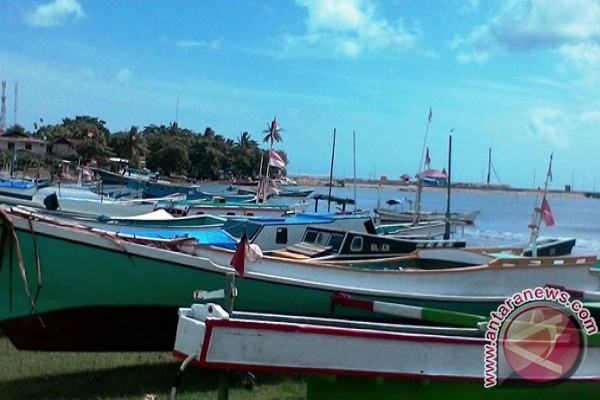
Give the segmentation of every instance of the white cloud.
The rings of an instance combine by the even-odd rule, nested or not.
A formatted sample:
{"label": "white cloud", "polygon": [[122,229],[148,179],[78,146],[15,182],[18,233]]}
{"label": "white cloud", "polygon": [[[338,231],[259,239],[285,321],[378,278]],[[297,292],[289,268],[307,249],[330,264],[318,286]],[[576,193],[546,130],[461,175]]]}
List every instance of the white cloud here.
{"label": "white cloud", "polygon": [[573,123],[568,115],[560,109],[547,107],[529,110],[529,117],[530,121],[528,125],[528,131],[537,140],[539,139],[541,143],[548,143],[554,147],[565,148],[569,147],[569,138],[573,131]]}
{"label": "white cloud", "polygon": [[296,36],[286,36],[289,53],[305,53],[310,49],[318,50],[323,54],[339,54],[354,57],[366,51],[404,51],[415,47],[419,33],[417,28],[413,34],[405,28],[402,20],[391,22],[379,15],[376,7],[368,0],[296,0],[297,4],[307,9],[308,13],[306,24],[307,31],[304,35]]}
{"label": "white cloud", "polygon": [[49,27],[61,25],[70,18],[78,19],[85,15],[81,5],[77,0],[54,0],[53,2],[38,6],[32,14],[26,17],[26,20],[29,25],[36,27]]}
{"label": "white cloud", "polygon": [[563,57],[567,65],[578,72],[581,73],[584,79],[583,83],[584,85],[593,86],[598,82],[600,63],[600,45],[588,43],[581,43],[574,45],[563,45],[558,50],[559,54]]}
{"label": "white cloud", "polygon": [[181,40],[176,42],[176,46],[180,48],[192,48],[196,47],[201,48],[207,48],[213,50],[219,50],[222,45],[222,40],[220,39],[210,41],[194,40]]}
{"label": "white cloud", "polygon": [[123,83],[127,82],[131,79],[132,75],[132,73],[129,69],[125,68],[125,69],[120,70],[117,75],[117,81],[121,83]]}
{"label": "white cloud", "polygon": [[468,36],[457,38],[451,43],[451,47],[458,50],[459,57],[466,61],[480,60],[489,58],[490,53],[501,51],[516,52],[532,51],[538,49],[556,49],[562,45],[586,42],[600,43],[600,26],[597,22],[600,18],[600,3],[596,0],[510,0],[485,24],[475,27]]}

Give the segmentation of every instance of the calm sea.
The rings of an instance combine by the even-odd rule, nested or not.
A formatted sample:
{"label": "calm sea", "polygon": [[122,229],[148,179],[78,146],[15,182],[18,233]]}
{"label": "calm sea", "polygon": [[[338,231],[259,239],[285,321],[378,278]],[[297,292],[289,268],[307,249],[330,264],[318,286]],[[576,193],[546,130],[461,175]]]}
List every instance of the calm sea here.
{"label": "calm sea", "polygon": [[[481,210],[473,226],[465,226],[464,237],[469,245],[477,246],[498,245],[522,245],[530,240],[529,226],[534,207],[540,205],[541,197],[537,195],[512,192],[500,192],[456,191],[451,193],[450,208],[452,212],[467,212],[473,210]],[[542,224],[540,230],[540,237],[573,237],[577,239],[576,246],[573,250],[573,254],[589,254],[600,255],[600,200],[549,195],[548,199],[555,219],[555,225],[547,228]],[[357,207],[372,210],[379,202],[383,205],[387,199],[408,199],[414,201],[415,193],[390,189],[356,188]],[[421,206],[422,211],[431,211],[446,212],[447,196],[445,191],[423,192]],[[332,194],[342,197],[354,198],[354,188],[332,188]],[[328,188],[318,188],[317,192],[328,193]]]}

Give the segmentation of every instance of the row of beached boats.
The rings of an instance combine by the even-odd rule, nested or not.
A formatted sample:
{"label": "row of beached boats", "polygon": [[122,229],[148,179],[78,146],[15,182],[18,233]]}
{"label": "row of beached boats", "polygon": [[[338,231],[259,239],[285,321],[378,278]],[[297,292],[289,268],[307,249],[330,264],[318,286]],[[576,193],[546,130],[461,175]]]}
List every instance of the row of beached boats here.
{"label": "row of beached boats", "polygon": [[[472,248],[463,240],[440,240],[448,227],[445,222],[424,221],[419,224],[374,225],[369,214],[319,214],[279,209],[268,217],[257,218],[257,211],[238,211],[251,204],[241,203],[231,212],[195,209],[199,201],[183,203],[175,198],[129,200],[118,203],[123,210],[151,204],[144,212],[116,212],[90,206],[118,201],[105,198],[78,208],[69,205],[67,193],[76,200],[76,188],[39,187],[31,196],[0,207],[1,233],[0,296],[0,328],[18,349],[64,351],[174,351],[175,355],[204,367],[287,372],[389,379],[392,392],[396,391],[398,382],[451,381],[460,386],[457,391],[483,384],[485,331],[491,313],[516,293],[533,288],[558,288],[583,304],[593,319],[599,315],[595,301],[600,297],[599,266],[595,256],[570,256],[575,239],[536,243],[535,256],[525,247]],[[571,377],[579,390],[599,378],[595,335],[586,338],[587,350]],[[219,290],[236,274],[234,310],[226,310],[227,299],[221,298]],[[343,392],[348,384],[331,389],[326,382],[311,378],[308,389],[314,393]],[[503,365],[500,375],[515,371]]]}

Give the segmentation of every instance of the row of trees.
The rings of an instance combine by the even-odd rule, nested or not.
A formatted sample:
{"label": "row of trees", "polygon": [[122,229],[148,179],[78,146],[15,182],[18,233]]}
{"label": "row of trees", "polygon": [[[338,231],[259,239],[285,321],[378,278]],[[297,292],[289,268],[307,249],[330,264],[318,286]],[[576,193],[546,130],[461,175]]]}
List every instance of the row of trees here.
{"label": "row of trees", "polygon": [[[181,128],[175,123],[168,126],[148,125],[141,130],[133,125],[130,130],[111,133],[106,127],[104,122],[96,117],[78,116],[74,119],[64,118],[61,124],[36,126],[36,131],[32,133],[26,131],[22,126],[16,125],[9,129],[7,133],[17,133],[48,141],[52,143],[62,138],[74,139],[81,144],[77,148],[77,160],[87,164],[94,160],[101,161],[110,157],[121,157],[130,161],[130,167],[140,168],[140,160],[144,158],[146,167],[163,175],[185,175],[189,178],[215,180],[232,177],[243,179],[257,177],[261,169],[265,171],[268,160],[268,149],[262,149],[247,131],[242,131],[236,140],[228,139],[208,127],[202,134],[186,128]],[[263,142],[272,147],[274,143],[282,141],[281,131],[275,119],[263,133]],[[49,157],[41,163],[51,164],[53,160]],[[287,161],[286,153],[278,150],[279,154]]]}

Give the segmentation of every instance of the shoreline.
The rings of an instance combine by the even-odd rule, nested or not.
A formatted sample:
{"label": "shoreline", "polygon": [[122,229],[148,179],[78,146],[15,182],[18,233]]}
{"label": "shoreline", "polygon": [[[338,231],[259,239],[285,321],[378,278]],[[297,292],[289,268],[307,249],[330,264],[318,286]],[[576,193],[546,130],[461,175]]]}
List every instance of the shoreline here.
{"label": "shoreline", "polygon": [[[451,186],[451,192],[466,193],[491,194],[507,194],[519,196],[535,196],[543,194],[543,190],[513,188],[502,186],[491,186],[475,185],[471,186],[461,185]],[[392,181],[381,183],[370,180],[356,180],[356,187],[363,188],[394,190],[402,192],[417,192],[417,184]],[[316,187],[329,187],[329,179],[318,178],[302,176],[298,176],[293,178],[299,186]],[[548,190],[546,195],[550,198],[555,197],[589,199],[590,192],[555,190]],[[423,186],[423,192],[447,192],[447,187]],[[346,181],[344,186],[337,185],[335,179],[333,188],[348,187],[353,187],[354,181]]]}

